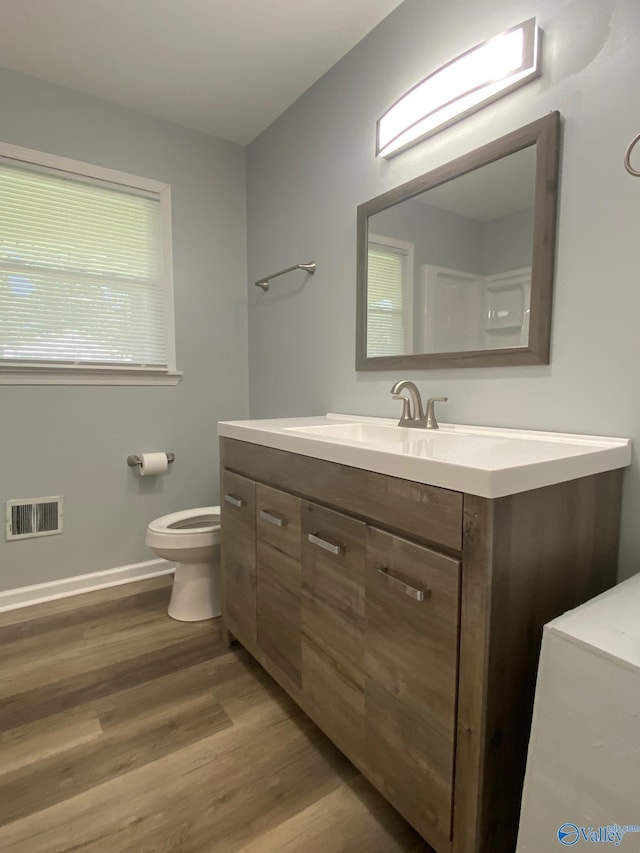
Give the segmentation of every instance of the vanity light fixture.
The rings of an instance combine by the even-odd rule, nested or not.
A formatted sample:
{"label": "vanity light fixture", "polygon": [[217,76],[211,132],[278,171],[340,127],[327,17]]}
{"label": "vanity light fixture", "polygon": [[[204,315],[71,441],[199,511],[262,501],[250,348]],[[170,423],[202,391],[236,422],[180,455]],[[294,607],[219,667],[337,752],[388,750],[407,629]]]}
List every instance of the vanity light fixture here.
{"label": "vanity light fixture", "polygon": [[377,123],[376,155],[388,158],[423,140],[541,74],[540,33],[534,17],[476,46],[443,66],[417,84],[392,105]]}

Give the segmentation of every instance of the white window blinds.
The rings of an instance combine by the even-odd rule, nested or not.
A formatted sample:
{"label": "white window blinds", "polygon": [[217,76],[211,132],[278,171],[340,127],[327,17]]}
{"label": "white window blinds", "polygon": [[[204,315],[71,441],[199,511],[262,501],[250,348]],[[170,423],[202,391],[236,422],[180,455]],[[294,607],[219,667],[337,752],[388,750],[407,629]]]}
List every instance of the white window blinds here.
{"label": "white window blinds", "polygon": [[167,324],[167,290],[164,267],[160,195],[31,166],[0,160],[0,363],[126,365],[169,368],[170,352]]}
{"label": "white window blinds", "polygon": [[407,303],[409,294],[409,250],[370,241],[368,247],[367,302],[367,357],[374,357],[404,354],[410,352],[410,307]]}

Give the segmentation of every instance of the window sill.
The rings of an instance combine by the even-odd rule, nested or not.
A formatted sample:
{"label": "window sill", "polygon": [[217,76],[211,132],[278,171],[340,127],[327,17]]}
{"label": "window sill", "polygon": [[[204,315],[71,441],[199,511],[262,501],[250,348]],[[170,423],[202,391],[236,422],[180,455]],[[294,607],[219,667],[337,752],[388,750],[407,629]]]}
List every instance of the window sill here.
{"label": "window sill", "polygon": [[164,386],[176,386],[184,375],[179,371],[138,368],[67,365],[47,366],[38,365],[14,366],[0,366],[0,385],[77,385]]}

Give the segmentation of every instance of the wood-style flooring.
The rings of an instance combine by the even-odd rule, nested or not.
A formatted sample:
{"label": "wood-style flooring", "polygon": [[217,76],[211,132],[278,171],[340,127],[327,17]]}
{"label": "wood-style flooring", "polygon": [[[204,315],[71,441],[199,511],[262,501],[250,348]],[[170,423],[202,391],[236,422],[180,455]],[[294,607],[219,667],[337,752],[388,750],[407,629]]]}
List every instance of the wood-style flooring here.
{"label": "wood-style flooring", "polygon": [[343,853],[413,853],[430,850],[241,647],[230,651],[223,646],[219,620],[191,624],[174,622],[166,614],[171,581],[160,578],[0,614],[0,850],[15,853],[125,853],[236,853]]}

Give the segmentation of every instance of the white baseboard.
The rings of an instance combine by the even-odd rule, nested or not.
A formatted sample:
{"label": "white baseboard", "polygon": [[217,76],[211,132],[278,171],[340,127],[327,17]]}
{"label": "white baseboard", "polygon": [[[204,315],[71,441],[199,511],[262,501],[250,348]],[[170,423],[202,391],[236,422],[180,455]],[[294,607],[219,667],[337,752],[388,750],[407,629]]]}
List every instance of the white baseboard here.
{"label": "white baseboard", "polygon": [[16,609],[105,588],[163,575],[173,573],[175,566],[167,561],[158,559],[64,579],[0,592],[0,612]]}

